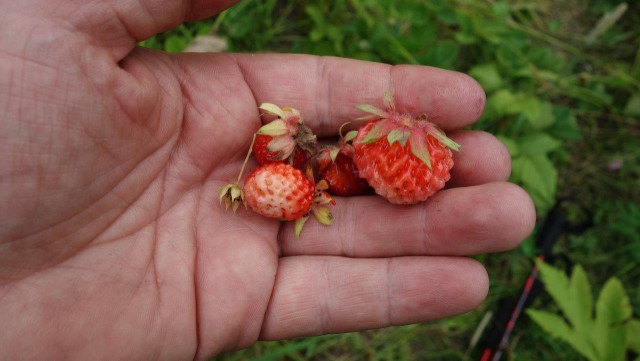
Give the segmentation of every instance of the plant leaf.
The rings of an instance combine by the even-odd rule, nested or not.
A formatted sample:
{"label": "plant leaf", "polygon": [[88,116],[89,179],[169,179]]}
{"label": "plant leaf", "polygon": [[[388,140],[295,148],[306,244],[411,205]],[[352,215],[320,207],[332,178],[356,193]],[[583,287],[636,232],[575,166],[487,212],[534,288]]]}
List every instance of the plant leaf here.
{"label": "plant leaf", "polygon": [[570,296],[573,306],[564,311],[577,333],[585,340],[589,340],[591,330],[593,329],[593,298],[591,288],[584,269],[578,264],[573,270],[570,282]]}
{"label": "plant leaf", "polygon": [[569,280],[565,272],[546,263],[539,261],[538,260],[537,265],[540,271],[540,275],[547,291],[560,308],[562,312],[566,314],[565,310],[572,308],[570,287]]}
{"label": "plant leaf", "polygon": [[632,312],[630,302],[621,283],[617,278],[613,277],[607,281],[599,295],[596,305],[596,313],[594,335],[594,344],[601,360],[623,361],[625,357],[626,343],[626,326],[624,322],[631,317]]}
{"label": "plant leaf", "polygon": [[562,339],[568,342],[570,340],[572,331],[569,325],[564,321],[562,317],[550,312],[531,309],[526,310],[528,316],[546,332],[554,337]]}
{"label": "plant leaf", "polygon": [[563,340],[568,343],[577,351],[591,361],[605,361],[603,360],[599,360],[588,342],[579,338],[565,321],[559,316],[553,313],[537,310],[530,309],[526,311],[527,315],[533,319],[542,329],[553,337]]}
{"label": "plant leaf", "polygon": [[531,133],[517,139],[518,144],[521,151],[529,155],[533,156],[542,154],[545,155],[550,152],[560,147],[563,144],[558,140],[545,133],[539,132]]}
{"label": "plant leaf", "polygon": [[627,324],[627,347],[635,352],[640,354],[640,320],[636,319],[631,319]]}

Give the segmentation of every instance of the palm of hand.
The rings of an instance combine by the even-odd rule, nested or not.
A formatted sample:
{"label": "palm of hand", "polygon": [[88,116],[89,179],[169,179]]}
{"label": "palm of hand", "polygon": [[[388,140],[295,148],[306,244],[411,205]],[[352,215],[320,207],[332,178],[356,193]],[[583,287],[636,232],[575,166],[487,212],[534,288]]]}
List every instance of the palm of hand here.
{"label": "palm of hand", "polygon": [[[9,106],[0,124],[0,162],[10,165],[0,173],[0,301],[0,325],[15,325],[0,338],[0,349],[25,356],[82,357],[99,354],[122,358],[165,358],[206,357],[221,351],[246,346],[260,338],[270,339],[406,323],[462,312],[476,305],[486,293],[486,275],[476,263],[463,258],[346,259],[338,256],[381,257],[434,254],[459,255],[510,248],[531,229],[531,207],[527,204],[513,216],[513,209],[497,211],[462,224],[457,231],[463,234],[499,212],[505,227],[519,222],[517,230],[491,246],[481,243],[452,249],[435,225],[430,230],[436,236],[412,235],[426,227],[407,224],[448,208],[434,200],[430,206],[399,209],[373,199],[342,200],[337,224],[323,235],[319,225],[308,225],[301,240],[291,241],[291,229],[242,211],[233,217],[216,203],[218,188],[236,177],[251,137],[260,122],[257,104],[266,101],[299,107],[319,134],[328,135],[353,114],[353,102],[375,102],[394,79],[377,75],[390,73],[386,66],[302,57],[210,55],[169,55],[144,50],[126,51],[93,45],[81,36],[71,36],[57,49],[43,41],[62,29],[34,28],[29,41],[6,44],[3,102]],[[505,165],[498,162],[483,175],[463,176],[474,163],[473,156],[459,162],[460,186],[476,186],[504,179]],[[354,231],[369,221],[391,215],[406,220],[388,229],[375,228],[361,234]],[[460,119],[460,126],[478,116],[473,97]],[[397,81],[429,69],[397,69]],[[369,78],[370,92],[359,95],[357,82]],[[525,197],[520,191],[501,183],[512,199]],[[472,144],[478,135],[466,134],[458,140]],[[467,199],[474,191],[456,196],[452,189],[449,199]],[[316,76],[302,81],[297,75],[313,70]],[[503,152],[492,143],[483,154]],[[460,298],[449,302],[438,302],[437,297]],[[406,277],[415,278],[415,283],[403,281]],[[347,73],[356,81],[343,80]]]}

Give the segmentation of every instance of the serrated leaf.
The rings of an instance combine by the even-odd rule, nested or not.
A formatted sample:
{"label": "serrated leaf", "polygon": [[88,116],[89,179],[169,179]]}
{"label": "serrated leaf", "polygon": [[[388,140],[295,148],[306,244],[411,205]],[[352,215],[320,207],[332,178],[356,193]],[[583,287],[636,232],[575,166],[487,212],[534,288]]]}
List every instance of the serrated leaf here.
{"label": "serrated leaf", "polygon": [[290,134],[285,122],[281,119],[277,119],[264,125],[258,129],[257,134],[273,136],[278,136],[288,134]]}
{"label": "serrated leaf", "polygon": [[[566,324],[562,326],[556,323],[554,327],[558,328],[554,331],[544,329],[549,333],[566,341],[571,344],[574,349],[579,352],[589,360],[598,361],[597,353],[589,333],[591,328],[576,330],[576,322],[581,323],[579,313],[584,311],[576,311],[576,306],[582,310],[583,305],[579,305],[580,300],[575,299],[576,292],[573,288],[583,289],[586,276],[582,279],[581,271],[574,271],[571,282],[565,272],[549,265],[543,262],[537,262],[543,282],[547,291],[567,318],[573,327]],[[576,287],[572,285],[572,280],[582,284]],[[585,297],[591,298],[591,295],[585,296],[582,289],[580,293]],[[591,314],[591,309],[586,313]],[[589,305],[593,302],[587,302]]]}
{"label": "serrated leaf", "polygon": [[596,305],[596,313],[594,335],[594,344],[597,350],[598,354],[602,360],[623,361],[625,356],[626,342],[626,326],[624,322],[631,317],[632,311],[628,296],[627,296],[621,283],[617,278],[613,277],[606,282],[598,298]]}
{"label": "serrated leaf", "polygon": [[569,284],[569,279],[564,271],[563,271],[543,262],[537,262],[541,277],[547,291],[563,312],[572,307],[570,299],[571,295]]}
{"label": "serrated leaf", "polygon": [[363,111],[374,115],[380,118],[386,118],[388,114],[384,111],[374,106],[367,104],[362,104],[360,105],[356,105],[356,108]]}
{"label": "serrated leaf", "polygon": [[542,212],[550,207],[554,202],[557,186],[557,171],[551,161],[545,155],[538,155],[532,156],[528,155],[524,155],[513,160],[513,172],[520,173],[514,176],[519,178],[525,188],[531,195],[539,211]]}
{"label": "serrated leaf", "polygon": [[558,338],[568,341],[571,337],[570,335],[572,331],[569,325],[564,321],[562,317],[550,312],[531,309],[528,309],[526,312],[529,317],[544,330],[552,336]]}
{"label": "serrated leaf", "polygon": [[262,103],[259,107],[259,109],[263,110],[268,113],[272,115],[275,115],[281,118],[285,118],[285,113],[283,109],[276,105],[271,103]]}
{"label": "serrated leaf", "polygon": [[640,354],[640,320],[636,319],[631,319],[627,324],[627,347],[635,352]]}
{"label": "serrated leaf", "polygon": [[590,342],[577,336],[574,331],[561,317],[553,313],[537,310],[530,309],[526,311],[527,315],[533,319],[535,323],[539,325],[543,330],[552,336],[560,339],[568,343],[577,351],[589,360],[594,361],[605,361],[603,360],[599,360]]}
{"label": "serrated leaf", "polygon": [[573,270],[570,281],[570,295],[573,306],[566,310],[564,310],[569,320],[581,337],[587,340],[592,329],[593,325],[593,298],[589,282],[583,268],[578,264]]}

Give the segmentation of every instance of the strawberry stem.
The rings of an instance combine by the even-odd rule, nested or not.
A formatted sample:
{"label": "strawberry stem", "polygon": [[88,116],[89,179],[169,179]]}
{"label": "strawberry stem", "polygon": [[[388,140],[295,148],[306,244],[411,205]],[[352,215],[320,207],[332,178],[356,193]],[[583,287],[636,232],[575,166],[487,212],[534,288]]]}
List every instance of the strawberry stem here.
{"label": "strawberry stem", "polygon": [[236,183],[238,185],[240,183],[241,179],[243,173],[250,156],[252,152],[253,147],[256,139],[257,133],[254,133],[250,146],[242,166],[237,180]]}

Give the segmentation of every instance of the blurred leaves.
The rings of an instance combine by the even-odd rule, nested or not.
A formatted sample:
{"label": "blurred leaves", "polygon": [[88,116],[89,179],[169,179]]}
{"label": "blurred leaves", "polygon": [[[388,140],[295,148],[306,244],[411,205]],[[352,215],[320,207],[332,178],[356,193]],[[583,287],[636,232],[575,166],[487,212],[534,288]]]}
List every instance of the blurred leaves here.
{"label": "blurred leaves", "polygon": [[626,359],[626,348],[635,348],[637,343],[634,337],[628,337],[628,333],[634,331],[637,326],[637,320],[631,320],[632,311],[629,299],[620,281],[616,278],[612,278],[607,281],[601,291],[595,304],[594,310],[590,284],[582,267],[578,265],[574,268],[570,279],[561,270],[539,261],[538,266],[546,289],[555,302],[565,318],[557,314],[546,311],[528,310],[527,314],[541,327],[550,334],[567,342],[577,351],[590,361],[622,361]]}

